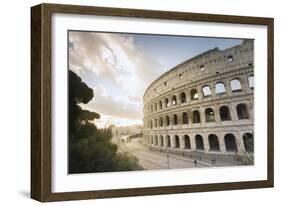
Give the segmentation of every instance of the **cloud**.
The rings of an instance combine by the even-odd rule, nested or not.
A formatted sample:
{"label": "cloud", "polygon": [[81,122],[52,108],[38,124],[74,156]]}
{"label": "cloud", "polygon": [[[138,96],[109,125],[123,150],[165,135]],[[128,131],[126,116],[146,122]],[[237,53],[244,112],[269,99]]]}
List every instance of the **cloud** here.
{"label": "cloud", "polygon": [[83,78],[86,74],[85,70],[93,72],[98,79],[110,82],[111,86],[107,85],[94,85],[95,98],[87,105],[84,106],[89,109],[94,110],[100,113],[122,118],[137,119],[142,119],[142,97],[145,90],[148,85],[163,72],[163,67],[162,63],[146,54],[144,50],[136,45],[134,36],[125,34],[102,33],[92,32],[70,32],[69,35],[70,44],[69,51],[69,62],[70,68]]}

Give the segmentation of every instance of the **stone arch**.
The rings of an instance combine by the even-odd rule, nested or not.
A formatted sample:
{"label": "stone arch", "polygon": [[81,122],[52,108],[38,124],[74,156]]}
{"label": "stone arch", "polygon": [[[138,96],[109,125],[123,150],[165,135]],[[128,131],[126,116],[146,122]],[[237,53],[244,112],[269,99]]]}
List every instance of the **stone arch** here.
{"label": "stone arch", "polygon": [[231,83],[231,89],[233,92],[237,91],[241,91],[242,89],[241,83],[239,79],[238,78],[234,78],[236,79],[231,80],[230,85]]}
{"label": "stone arch", "polygon": [[162,110],[163,109],[163,105],[162,101],[159,101],[159,109]]}
{"label": "stone arch", "polygon": [[173,125],[178,125],[178,118],[177,114],[173,114]]}
{"label": "stone arch", "polygon": [[226,121],[231,120],[230,110],[229,110],[228,106],[221,106],[219,110],[220,117],[221,121]]}
{"label": "stone arch", "polygon": [[174,136],[175,140],[175,148],[180,148],[180,140],[178,135],[176,135]]}
{"label": "stone arch", "polygon": [[252,134],[250,133],[246,133],[243,135],[243,139],[244,147],[246,152],[253,153],[254,151],[254,138]]}
{"label": "stone arch", "polygon": [[170,106],[169,101],[168,97],[167,99],[166,97],[164,101],[165,101],[165,107],[168,108]]}
{"label": "stone arch", "polygon": [[193,123],[200,123],[201,121],[200,114],[198,110],[194,110],[192,114],[192,119]]}
{"label": "stone arch", "polygon": [[181,103],[186,103],[186,96],[185,92],[182,92],[180,93]]}
{"label": "stone arch", "polygon": [[217,94],[221,94],[226,92],[224,83],[222,82],[217,82],[215,86],[215,93]]}
{"label": "stone arch", "polygon": [[203,97],[207,97],[211,96],[212,92],[211,94],[211,90],[210,86],[206,85],[202,87],[202,89]]}
{"label": "stone arch", "polygon": [[154,119],[154,126],[156,129],[157,125],[157,119]]}
{"label": "stone arch", "polygon": [[191,146],[190,139],[188,135],[184,135],[184,148],[187,149],[191,149]]}
{"label": "stone arch", "polygon": [[230,134],[226,134],[224,137],[225,145],[227,153],[228,152],[237,152],[237,148],[236,139],[234,135],[229,133]]}
{"label": "stone arch", "polygon": [[243,103],[240,104],[239,103],[236,107],[238,118],[239,119],[249,119],[249,113],[248,115],[247,105]]}
{"label": "stone arch", "polygon": [[169,126],[170,124],[170,119],[168,115],[166,117],[166,125]]}
{"label": "stone arch", "polygon": [[220,151],[220,148],[218,138],[215,134],[210,134],[208,137],[209,144],[211,152],[212,151]]}
{"label": "stone arch", "polygon": [[154,106],[154,111],[156,112],[158,108],[157,107],[157,103],[155,103]]}
{"label": "stone arch", "polygon": [[196,150],[204,150],[204,144],[203,137],[200,135],[198,134],[195,136]]}
{"label": "stone arch", "polygon": [[198,98],[198,93],[196,89],[192,89],[191,88],[190,93],[191,100],[197,100]]}
{"label": "stone arch", "polygon": [[163,127],[163,118],[161,116],[159,119],[159,126],[162,127]]}
{"label": "stone arch", "polygon": [[177,99],[176,95],[173,95],[172,98],[172,104],[173,106],[177,105]]}
{"label": "stone arch", "polygon": [[206,122],[214,122],[215,120],[215,116],[214,112],[212,108],[208,108],[206,109],[205,110],[205,118]]}
{"label": "stone arch", "polygon": [[182,115],[182,123],[184,124],[188,124],[188,114],[185,112],[183,112]]}

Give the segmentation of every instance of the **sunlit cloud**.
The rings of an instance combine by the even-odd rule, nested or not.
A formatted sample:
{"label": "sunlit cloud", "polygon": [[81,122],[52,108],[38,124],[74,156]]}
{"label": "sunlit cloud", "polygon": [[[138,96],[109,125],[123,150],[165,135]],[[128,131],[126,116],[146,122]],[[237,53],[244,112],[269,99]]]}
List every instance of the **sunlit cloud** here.
{"label": "sunlit cloud", "polygon": [[[142,118],[142,96],[147,86],[158,76],[163,72],[163,65],[158,61],[147,55],[139,48],[136,45],[133,37],[129,35],[102,33],[78,32],[69,32],[69,38],[71,45],[69,49],[69,64],[71,69],[83,78],[86,70],[94,73],[97,78],[92,80],[94,86],[93,90],[95,95],[92,101],[83,107],[101,114],[102,118],[98,124],[101,125],[108,120],[115,124],[122,124],[131,122],[140,123]],[[98,79],[109,81],[112,85],[95,85]]]}

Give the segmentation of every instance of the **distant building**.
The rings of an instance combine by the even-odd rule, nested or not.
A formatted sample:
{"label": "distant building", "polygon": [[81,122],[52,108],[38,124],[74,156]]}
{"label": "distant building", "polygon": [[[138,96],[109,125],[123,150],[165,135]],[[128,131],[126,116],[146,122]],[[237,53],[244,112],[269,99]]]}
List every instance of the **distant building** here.
{"label": "distant building", "polygon": [[217,48],[212,49],[183,62],[165,73],[153,82],[147,89],[143,97],[144,107],[144,123],[143,136],[145,144],[153,148],[162,148],[171,152],[176,151],[186,152],[195,151],[200,151],[206,153],[228,154],[243,153],[244,151],[253,152],[254,126],[254,45],[252,40],[244,40],[241,44],[221,51]]}

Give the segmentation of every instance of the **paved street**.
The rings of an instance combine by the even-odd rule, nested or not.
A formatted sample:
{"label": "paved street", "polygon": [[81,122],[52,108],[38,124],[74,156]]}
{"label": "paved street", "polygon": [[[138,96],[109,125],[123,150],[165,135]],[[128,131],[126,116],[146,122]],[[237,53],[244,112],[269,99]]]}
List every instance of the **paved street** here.
{"label": "paved street", "polygon": [[[126,142],[122,142],[118,143],[119,152],[120,151],[125,151],[130,153],[137,157],[139,160],[141,165],[145,168],[150,170],[153,169],[158,169],[177,168],[194,168],[195,166],[193,160],[187,158],[181,157],[175,155],[169,154],[169,156],[167,159],[167,155],[168,154],[155,151],[150,151],[146,146],[142,145],[139,138],[135,138],[137,139],[131,139],[130,141]],[[198,162],[197,167],[208,167],[208,165],[199,163]]]}

